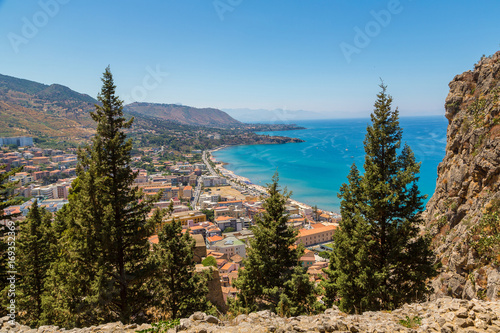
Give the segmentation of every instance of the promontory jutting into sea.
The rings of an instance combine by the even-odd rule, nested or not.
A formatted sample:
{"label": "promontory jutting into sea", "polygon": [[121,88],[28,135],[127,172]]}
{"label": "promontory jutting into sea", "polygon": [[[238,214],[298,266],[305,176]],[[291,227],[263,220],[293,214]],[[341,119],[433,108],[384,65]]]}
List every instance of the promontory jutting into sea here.
{"label": "promontory jutting into sea", "polygon": [[[306,142],[283,145],[248,145],[229,147],[211,153],[217,160],[227,163],[224,167],[238,175],[248,178],[252,183],[263,186],[268,183],[275,170],[279,171],[281,181],[293,192],[292,198],[308,205],[339,213],[339,201],[337,194],[353,162],[359,165],[363,165],[365,155],[363,141],[370,119],[334,119],[326,120],[293,121],[298,125],[307,129],[276,132],[262,132],[258,134],[280,135],[303,139]],[[441,116],[403,117],[399,121],[404,131],[402,140],[411,146],[416,156],[417,161],[421,161],[419,187],[423,194],[428,195],[427,200],[433,195],[436,184],[437,167],[445,155],[447,119]]]}

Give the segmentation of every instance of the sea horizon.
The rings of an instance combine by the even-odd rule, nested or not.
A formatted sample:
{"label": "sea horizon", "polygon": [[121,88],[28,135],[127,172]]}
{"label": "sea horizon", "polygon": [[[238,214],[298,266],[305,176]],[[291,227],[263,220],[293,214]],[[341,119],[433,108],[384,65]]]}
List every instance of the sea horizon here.
{"label": "sea horizon", "polygon": [[[369,118],[338,118],[334,119],[295,120],[289,122],[306,128],[301,130],[266,132],[259,132],[259,134],[291,137],[306,140],[301,143],[291,143],[279,145],[243,145],[227,147],[213,152],[213,156],[219,161],[226,163],[225,168],[240,176],[248,178],[253,184],[264,186],[271,181],[272,176],[277,170],[280,178],[280,186],[292,191],[292,199],[322,209],[340,213],[340,199],[336,198],[341,185],[347,181],[347,176],[353,162],[362,173],[365,155],[363,141],[366,134],[366,128],[371,122]],[[422,162],[420,172],[419,188],[422,193],[427,195],[426,204],[435,190],[437,175],[437,167],[445,155],[447,120],[444,116],[422,116],[400,117],[400,125],[403,130],[402,146],[406,142],[412,149],[418,162]]]}

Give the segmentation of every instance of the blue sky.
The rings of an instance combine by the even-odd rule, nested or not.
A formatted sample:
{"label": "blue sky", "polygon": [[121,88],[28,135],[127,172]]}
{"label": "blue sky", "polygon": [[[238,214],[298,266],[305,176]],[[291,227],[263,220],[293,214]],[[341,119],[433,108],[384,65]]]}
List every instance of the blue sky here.
{"label": "blue sky", "polygon": [[402,115],[427,115],[444,114],[444,100],[448,92],[448,83],[455,75],[471,69],[483,54],[489,55],[500,49],[499,0],[465,1],[390,0],[386,1],[316,0],[176,0],[117,1],[101,0],[0,0],[0,73],[49,84],[58,83],[95,97],[100,89],[100,77],[108,63],[114,75],[118,94],[128,102],[133,100],[164,103],[179,103],[199,107],[307,110],[327,113],[333,117],[369,116],[377,92],[380,77],[384,79]]}

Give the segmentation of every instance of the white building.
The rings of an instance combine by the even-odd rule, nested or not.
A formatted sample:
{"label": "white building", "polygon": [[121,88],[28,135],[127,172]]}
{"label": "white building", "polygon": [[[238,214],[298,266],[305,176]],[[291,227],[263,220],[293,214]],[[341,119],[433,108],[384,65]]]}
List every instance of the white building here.
{"label": "white building", "polygon": [[227,185],[227,181],[225,178],[216,176],[207,176],[203,177],[203,186],[206,187],[211,187],[216,186]]}

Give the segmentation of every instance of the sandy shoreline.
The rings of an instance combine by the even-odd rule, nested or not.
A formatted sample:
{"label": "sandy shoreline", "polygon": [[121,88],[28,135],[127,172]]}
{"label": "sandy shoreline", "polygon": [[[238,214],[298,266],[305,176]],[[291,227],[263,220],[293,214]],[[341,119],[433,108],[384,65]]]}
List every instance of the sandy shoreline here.
{"label": "sandy shoreline", "polygon": [[[212,154],[212,152],[220,150],[229,147],[227,146],[222,146],[208,151],[210,154],[210,158],[214,163],[221,162],[221,164],[216,164],[216,168],[220,171],[222,175],[227,176],[230,178],[246,184],[246,186],[262,194],[267,195],[268,193],[266,188],[262,186],[254,184],[252,181],[245,177],[239,176],[241,175],[236,175],[233,171],[225,169],[223,166],[229,164],[222,161],[217,161]],[[313,207],[304,203],[298,201],[290,198],[289,200],[292,204],[305,209],[313,209]],[[317,208],[320,209],[324,212],[334,217],[339,217],[340,215],[334,212],[322,209],[319,207]]]}

